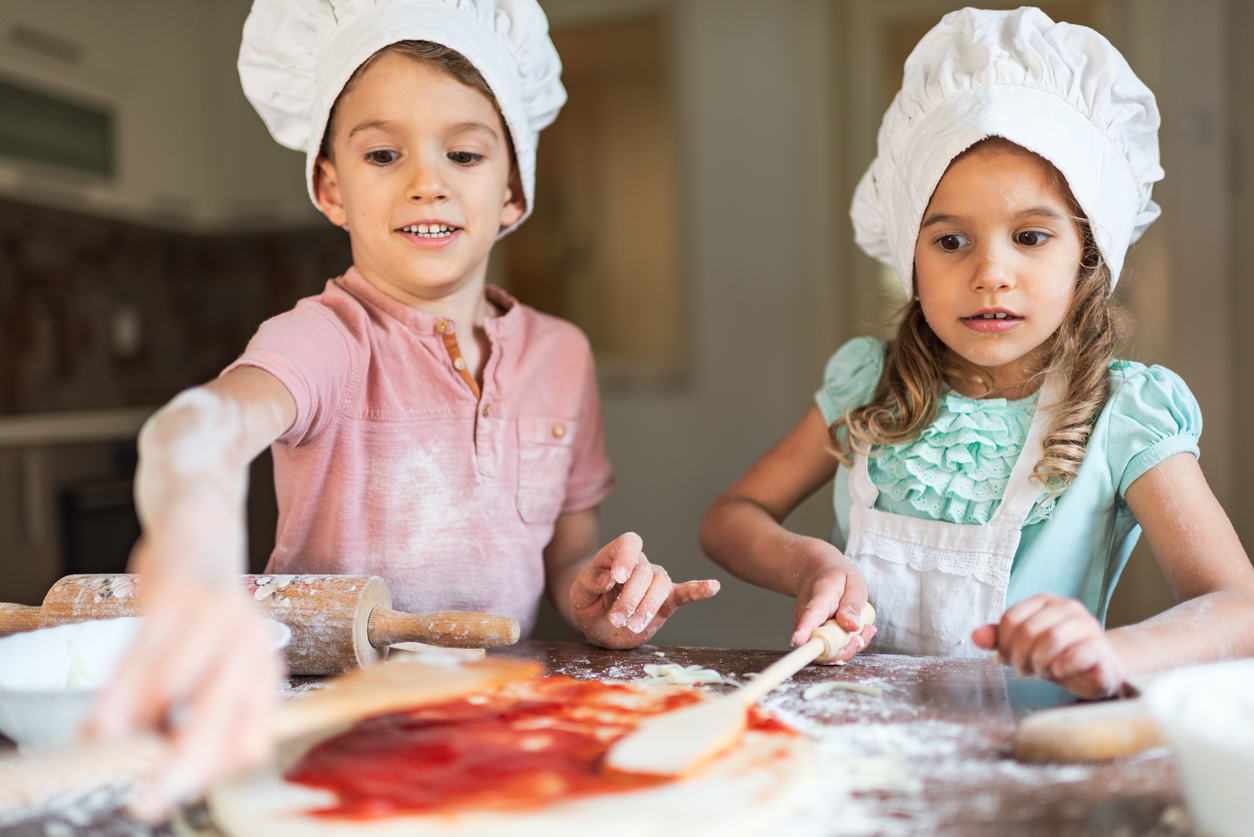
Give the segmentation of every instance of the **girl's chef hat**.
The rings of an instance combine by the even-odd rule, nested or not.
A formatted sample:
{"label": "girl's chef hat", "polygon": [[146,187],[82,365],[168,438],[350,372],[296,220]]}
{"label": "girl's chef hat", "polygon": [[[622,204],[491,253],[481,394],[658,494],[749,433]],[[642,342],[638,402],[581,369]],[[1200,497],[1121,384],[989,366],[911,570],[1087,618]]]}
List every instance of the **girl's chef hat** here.
{"label": "girl's chef hat", "polygon": [[238,64],[243,90],[279,144],[305,152],[307,186],[313,199],[313,169],[332,106],[353,72],[377,51],[402,39],[435,42],[461,53],[477,68],[497,99],[512,138],[526,201],[524,219],[533,206],[536,149],[539,131],[553,122],[566,99],[559,57],[549,37],[547,20],[536,0],[256,0],[244,27]]}
{"label": "girl's chef hat", "polygon": [[1086,27],[1054,22],[1036,8],[994,12],[967,8],[949,14],[919,42],[905,63],[903,85],[883,119],[878,138],[878,155],[858,185],[851,209],[858,244],[869,254],[893,266],[908,296],[912,295],[914,251],[925,207],[951,161],[970,146],[990,136],[999,136],[1044,157],[1061,172],[1089,221],[1098,246],[1115,282],[1119,276],[1127,249],[1161,212],[1151,198],[1152,184],[1162,178],[1157,141],[1159,115],[1152,92],[1137,78],[1119,52],[1101,35]]}

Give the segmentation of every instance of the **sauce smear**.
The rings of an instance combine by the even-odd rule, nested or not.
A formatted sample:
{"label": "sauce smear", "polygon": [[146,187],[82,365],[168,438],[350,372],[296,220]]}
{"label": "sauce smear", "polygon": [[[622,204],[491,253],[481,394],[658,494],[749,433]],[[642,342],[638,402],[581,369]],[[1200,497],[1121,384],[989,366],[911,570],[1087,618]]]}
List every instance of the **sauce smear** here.
{"label": "sauce smear", "polygon": [[[326,817],[364,819],[409,814],[447,814],[477,810],[513,811],[537,808],[560,800],[627,791],[665,781],[601,775],[601,761],[610,744],[633,729],[643,718],[697,702],[701,696],[689,691],[646,690],[627,685],[557,676],[507,685],[492,692],[366,720],[314,747],[284,775],[288,781],[333,792],[339,803],[310,813]],[[788,729],[774,719],[755,711],[751,715],[749,727],[774,732]]]}

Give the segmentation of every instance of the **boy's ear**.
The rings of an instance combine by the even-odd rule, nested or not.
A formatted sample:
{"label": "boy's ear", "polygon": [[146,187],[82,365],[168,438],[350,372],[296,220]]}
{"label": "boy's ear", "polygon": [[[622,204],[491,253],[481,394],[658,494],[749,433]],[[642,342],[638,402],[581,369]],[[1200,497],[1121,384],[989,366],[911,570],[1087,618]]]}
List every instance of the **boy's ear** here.
{"label": "boy's ear", "polygon": [[333,162],[324,156],[320,155],[316,158],[313,175],[314,179],[314,191],[319,207],[331,222],[338,226],[343,226],[347,224],[347,215],[342,203],[336,170]]}
{"label": "boy's ear", "polygon": [[526,212],[526,202],[518,167],[514,164],[511,168],[509,183],[509,190],[506,197],[506,201],[503,206],[501,218],[501,229],[506,228],[518,222]]}

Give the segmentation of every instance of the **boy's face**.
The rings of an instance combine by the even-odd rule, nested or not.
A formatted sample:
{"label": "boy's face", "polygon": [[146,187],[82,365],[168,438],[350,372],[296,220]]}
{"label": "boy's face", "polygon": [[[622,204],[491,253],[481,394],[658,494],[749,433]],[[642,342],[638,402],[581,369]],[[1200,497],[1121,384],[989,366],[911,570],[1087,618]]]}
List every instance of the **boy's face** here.
{"label": "boy's face", "polygon": [[486,96],[443,73],[402,55],[389,53],[379,57],[363,72],[339,103],[331,145],[333,160],[319,157],[314,181],[319,204],[331,221],[349,228],[355,265],[366,279],[387,294],[408,305],[443,299],[482,283],[489,253],[501,228],[517,221],[523,214],[522,192],[512,171],[507,133],[497,110]]}

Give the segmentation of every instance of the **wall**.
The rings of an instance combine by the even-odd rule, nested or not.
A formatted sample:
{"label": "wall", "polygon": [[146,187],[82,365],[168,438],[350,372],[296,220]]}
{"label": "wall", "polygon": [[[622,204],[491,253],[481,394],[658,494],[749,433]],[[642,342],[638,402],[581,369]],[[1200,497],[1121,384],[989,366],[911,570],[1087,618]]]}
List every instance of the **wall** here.
{"label": "wall", "polygon": [[[806,245],[810,235],[825,241],[825,231],[814,228],[814,191],[827,191],[809,148],[807,93],[821,67],[797,57],[805,30],[802,4],[769,4],[748,0],[692,0],[663,7],[673,9],[680,127],[680,186],[684,214],[691,369],[689,384],[678,392],[627,395],[605,392],[608,446],[620,482],[601,508],[604,537],[631,530],[641,533],[649,559],[664,565],[674,579],[719,577],[724,589],[712,600],[681,609],[658,636],[658,643],[784,649],[791,630],[792,599],[741,583],[703,557],[697,542],[697,525],[708,506],[738,475],[805,415],[829,349],[819,349],[813,312],[814,272],[822,258]],[[827,497],[817,496],[791,523],[812,534],[824,535],[830,526]],[[586,20],[592,4],[544,3],[557,27],[567,20]],[[562,635],[550,617],[541,628],[550,635]]]}
{"label": "wall", "polygon": [[1232,347],[1234,434],[1233,470],[1235,491],[1232,504],[1227,507],[1247,551],[1254,547],[1254,516],[1249,513],[1254,504],[1254,485],[1248,476],[1254,472],[1254,436],[1248,432],[1244,422],[1254,414],[1254,332],[1249,325],[1254,310],[1254,261],[1250,253],[1250,231],[1254,229],[1254,66],[1254,52],[1249,48],[1254,35],[1254,5],[1244,0],[1230,0],[1226,27],[1230,82],[1226,108],[1231,127],[1231,172],[1227,184],[1232,214],[1230,224],[1229,256],[1231,266],[1232,304],[1227,317],[1234,343]]}

